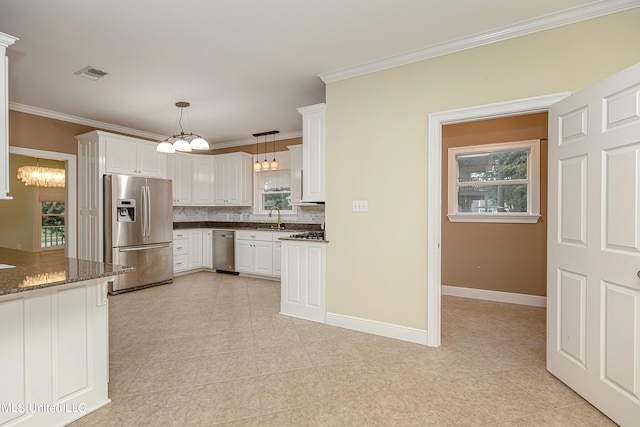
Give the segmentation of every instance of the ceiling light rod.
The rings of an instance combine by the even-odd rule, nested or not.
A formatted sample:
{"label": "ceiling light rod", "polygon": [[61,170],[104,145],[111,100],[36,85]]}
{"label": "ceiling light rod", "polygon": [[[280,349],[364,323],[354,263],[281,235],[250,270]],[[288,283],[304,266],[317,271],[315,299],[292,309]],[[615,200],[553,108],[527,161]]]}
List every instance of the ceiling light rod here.
{"label": "ceiling light rod", "polygon": [[265,136],[269,135],[276,134],[280,133],[279,130],[273,130],[271,131],[263,132],[252,134],[253,137],[258,137]]}
{"label": "ceiling light rod", "polygon": [[168,153],[174,153],[177,151],[189,152],[193,150],[209,150],[210,148],[208,143],[203,137],[192,132],[185,134],[182,124],[183,109],[189,107],[191,103],[181,101],[183,102],[176,102],[174,106],[180,108],[180,114],[178,122],[180,129],[180,134],[173,135],[160,143],[157,148],[157,151]]}

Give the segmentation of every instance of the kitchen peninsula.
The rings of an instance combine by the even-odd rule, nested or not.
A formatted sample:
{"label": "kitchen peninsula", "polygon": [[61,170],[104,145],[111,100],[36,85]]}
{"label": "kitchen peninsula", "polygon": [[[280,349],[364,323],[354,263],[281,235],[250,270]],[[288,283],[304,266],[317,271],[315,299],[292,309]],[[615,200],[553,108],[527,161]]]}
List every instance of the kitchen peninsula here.
{"label": "kitchen peninsula", "polygon": [[132,268],[53,255],[0,248],[0,349],[0,377],[4,379],[0,391],[0,425],[64,425],[108,403],[108,316],[107,283],[111,276],[130,272]]}

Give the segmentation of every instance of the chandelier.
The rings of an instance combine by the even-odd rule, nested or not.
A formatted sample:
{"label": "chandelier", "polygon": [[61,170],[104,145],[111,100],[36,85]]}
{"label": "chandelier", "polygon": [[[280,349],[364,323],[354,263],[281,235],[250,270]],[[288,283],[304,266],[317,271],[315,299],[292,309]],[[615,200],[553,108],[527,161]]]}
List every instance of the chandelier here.
{"label": "chandelier", "polygon": [[161,142],[157,147],[157,152],[170,153],[175,153],[176,151],[189,152],[193,150],[209,150],[209,145],[207,141],[199,135],[192,133],[185,133],[181,123],[184,109],[190,106],[190,102],[176,102],[176,107],[180,108],[179,115],[178,124],[180,128],[180,133],[172,136]]}
{"label": "chandelier", "polygon": [[[267,170],[276,170],[278,166],[278,162],[275,158],[275,135],[279,133],[278,129],[270,131],[252,134],[252,136],[256,137],[256,163],[254,163],[254,171]],[[274,159],[270,163],[267,159],[267,135],[273,135],[273,149]],[[262,163],[258,160],[259,154],[259,137],[265,136],[265,158]]]}
{"label": "chandelier", "polygon": [[36,166],[22,166],[18,168],[17,174],[17,178],[21,180],[25,186],[46,187],[61,188],[65,187],[65,169],[40,167],[38,161]]}

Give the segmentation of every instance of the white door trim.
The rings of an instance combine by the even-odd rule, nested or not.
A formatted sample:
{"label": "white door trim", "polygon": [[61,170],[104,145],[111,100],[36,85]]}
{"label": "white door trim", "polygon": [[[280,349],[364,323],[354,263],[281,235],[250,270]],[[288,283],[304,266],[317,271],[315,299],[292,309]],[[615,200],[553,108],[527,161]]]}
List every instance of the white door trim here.
{"label": "white door trim", "polygon": [[429,114],[428,155],[429,174],[428,193],[428,242],[428,251],[427,266],[428,270],[427,297],[427,328],[428,346],[436,347],[440,346],[441,338],[441,223],[441,197],[442,125],[543,112],[547,111],[549,106],[567,97],[569,92],[553,94],[458,109],[439,112]]}
{"label": "white door trim", "polygon": [[9,146],[9,153],[19,155],[47,159],[65,161],[65,166],[67,179],[66,182],[66,201],[67,239],[65,249],[65,256],[73,258],[77,256],[77,221],[76,216],[77,212],[76,205],[77,198],[76,183],[77,171],[76,155],[26,148]]}

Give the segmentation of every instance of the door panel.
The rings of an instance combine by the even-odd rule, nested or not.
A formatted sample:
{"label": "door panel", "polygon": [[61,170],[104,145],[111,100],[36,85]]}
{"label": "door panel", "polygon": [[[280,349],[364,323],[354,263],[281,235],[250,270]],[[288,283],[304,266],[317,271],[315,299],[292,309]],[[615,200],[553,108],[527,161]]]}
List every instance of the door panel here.
{"label": "door panel", "polygon": [[173,258],[172,243],[166,243],[168,244],[143,246],[126,248],[113,248],[113,263],[116,264],[130,266],[136,269],[132,272],[125,274],[114,276],[113,283],[109,292],[115,293],[125,290],[158,283],[170,282],[173,277]]}
{"label": "door panel", "polygon": [[549,209],[547,329],[547,369],[620,425],[635,425],[640,418],[640,278],[637,274],[640,266],[640,63],[551,106],[549,113]]}
{"label": "door panel", "polygon": [[147,243],[156,243],[171,242],[173,238],[173,217],[172,194],[172,186],[170,180],[147,178],[149,205],[149,214],[148,218],[149,224],[149,230]]}

